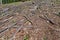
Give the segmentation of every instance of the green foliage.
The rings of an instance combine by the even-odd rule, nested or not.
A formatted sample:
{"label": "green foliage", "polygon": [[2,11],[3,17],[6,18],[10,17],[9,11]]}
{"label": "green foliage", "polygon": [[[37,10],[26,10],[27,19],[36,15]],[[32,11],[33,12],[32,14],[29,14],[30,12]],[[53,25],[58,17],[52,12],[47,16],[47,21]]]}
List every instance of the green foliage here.
{"label": "green foliage", "polygon": [[29,36],[27,35],[25,35],[24,40],[28,40],[29,38]]}
{"label": "green foliage", "polygon": [[19,0],[23,2],[26,1],[31,1],[29,0]]}
{"label": "green foliage", "polygon": [[21,2],[27,1],[31,1],[29,0],[2,0],[3,5],[4,4],[9,3],[16,2],[23,1]]}
{"label": "green foliage", "polygon": [[46,35],[43,39],[43,40],[47,40],[47,39]]}

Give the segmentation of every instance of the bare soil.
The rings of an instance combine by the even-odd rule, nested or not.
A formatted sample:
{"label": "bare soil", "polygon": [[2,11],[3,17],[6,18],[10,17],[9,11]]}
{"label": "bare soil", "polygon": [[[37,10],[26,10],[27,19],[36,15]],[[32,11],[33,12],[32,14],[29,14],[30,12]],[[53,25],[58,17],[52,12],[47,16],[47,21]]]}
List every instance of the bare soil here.
{"label": "bare soil", "polygon": [[56,4],[52,3],[54,4],[51,3],[51,5],[47,5],[46,3],[42,3],[38,6],[31,2],[23,2],[25,3],[21,3],[20,5],[5,5],[7,6],[0,7],[0,40],[60,40],[60,4]]}

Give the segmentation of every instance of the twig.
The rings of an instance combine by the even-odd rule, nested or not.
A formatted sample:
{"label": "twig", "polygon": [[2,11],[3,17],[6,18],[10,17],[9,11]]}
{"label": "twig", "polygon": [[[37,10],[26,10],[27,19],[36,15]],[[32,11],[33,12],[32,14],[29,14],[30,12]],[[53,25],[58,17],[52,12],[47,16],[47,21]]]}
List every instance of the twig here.
{"label": "twig", "polygon": [[[40,15],[39,17],[45,20],[48,20],[50,23],[55,25],[55,22],[54,24],[51,20],[41,17]],[[60,31],[60,29],[55,29],[57,28],[52,27],[49,25],[50,28],[56,31]],[[57,26],[57,25],[56,24],[56,26]]]}
{"label": "twig", "polygon": [[45,18],[44,18],[40,16],[39,17],[45,20],[54,25],[56,23],[54,23],[49,19],[45,16]]}
{"label": "twig", "polygon": [[20,26],[19,27],[17,30],[12,36],[9,40],[11,40],[15,37],[16,33],[20,32],[19,31],[19,29],[20,31],[23,26],[22,25]]}
{"label": "twig", "polygon": [[41,16],[38,17],[45,20],[47,20]]}
{"label": "twig", "polygon": [[15,25],[17,23],[13,23],[10,27],[10,25],[2,30],[0,30],[0,34],[1,33],[5,31]]}
{"label": "twig", "polygon": [[26,18],[27,22],[28,20],[33,26],[33,23],[25,16],[22,17]]}
{"label": "twig", "polygon": [[4,36],[4,32],[8,31],[8,29],[9,29],[15,25],[17,23],[12,24],[12,25],[7,27],[0,31],[0,37],[3,36]]}
{"label": "twig", "polygon": [[12,19],[14,18],[12,17],[9,18],[1,21],[0,20],[0,25],[4,25],[2,24]]}
{"label": "twig", "polygon": [[2,15],[0,19],[5,18],[8,16],[10,16],[10,17],[14,14],[10,13],[7,13],[9,14],[5,13],[3,17]]}
{"label": "twig", "polygon": [[[23,23],[17,30],[15,33],[15,34],[13,34],[11,38],[8,40],[12,40],[16,34],[18,31],[19,33],[19,29],[20,31],[22,27],[23,29]],[[33,23],[24,16],[22,17],[25,17],[27,21],[28,21],[32,24]]]}
{"label": "twig", "polygon": [[4,28],[6,29],[0,30],[0,34],[1,33],[7,30],[9,28]]}
{"label": "twig", "polygon": [[50,22],[53,26],[54,25],[56,24],[50,20],[47,16],[48,15],[44,15],[44,16],[47,20],[48,22],[49,20],[49,24]]}

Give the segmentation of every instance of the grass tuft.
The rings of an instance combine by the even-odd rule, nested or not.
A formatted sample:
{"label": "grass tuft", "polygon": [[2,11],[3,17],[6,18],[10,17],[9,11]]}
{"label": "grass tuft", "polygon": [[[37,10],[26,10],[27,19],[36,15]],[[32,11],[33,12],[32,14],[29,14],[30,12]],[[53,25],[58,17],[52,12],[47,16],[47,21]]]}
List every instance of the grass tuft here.
{"label": "grass tuft", "polygon": [[29,35],[25,35],[24,40],[28,40],[29,39]]}

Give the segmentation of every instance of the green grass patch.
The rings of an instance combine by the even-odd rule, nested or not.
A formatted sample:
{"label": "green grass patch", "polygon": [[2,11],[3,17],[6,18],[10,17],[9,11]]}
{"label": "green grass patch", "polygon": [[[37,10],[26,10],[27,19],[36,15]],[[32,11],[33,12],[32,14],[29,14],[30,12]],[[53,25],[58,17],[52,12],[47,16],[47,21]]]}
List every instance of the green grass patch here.
{"label": "green grass patch", "polygon": [[44,37],[43,40],[47,40],[47,37]]}
{"label": "green grass patch", "polygon": [[24,40],[28,40],[29,39],[29,35],[25,35],[24,38]]}

